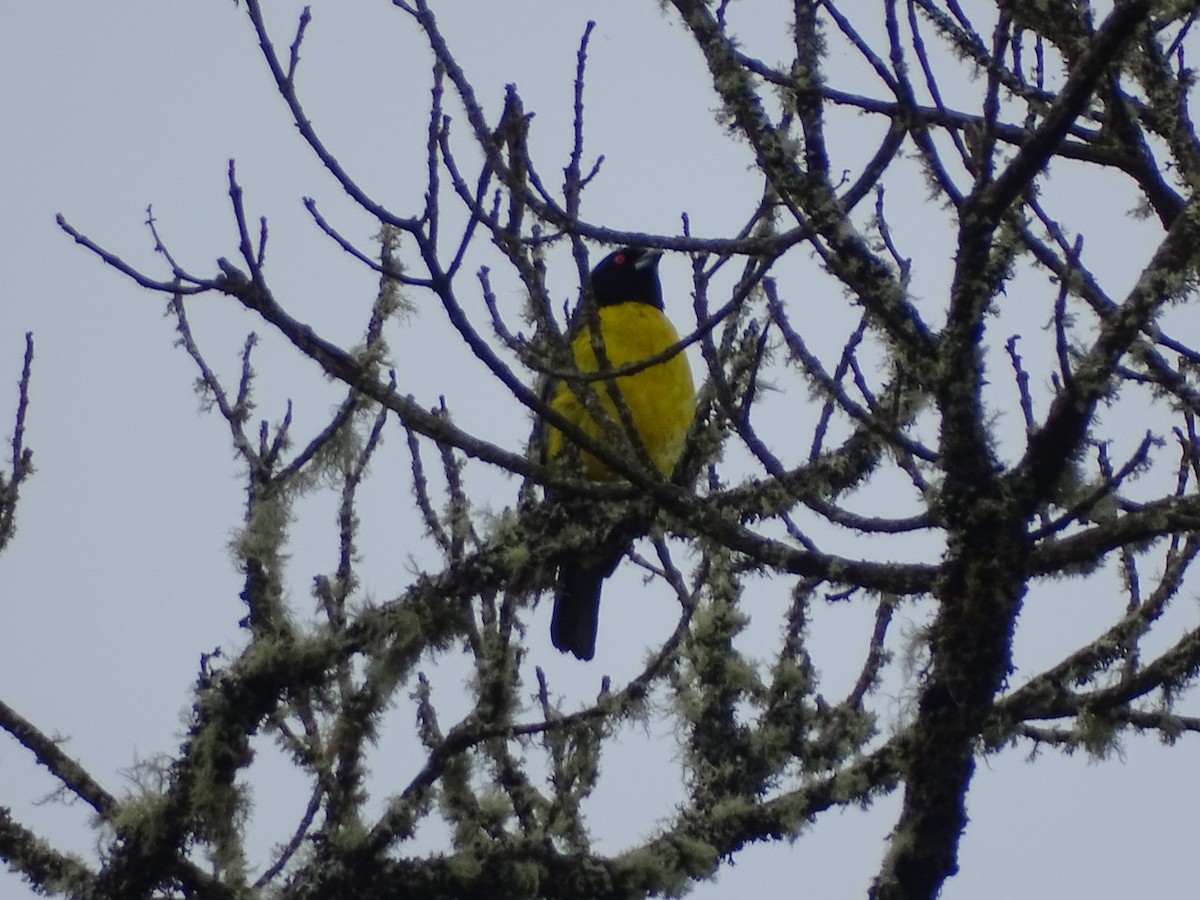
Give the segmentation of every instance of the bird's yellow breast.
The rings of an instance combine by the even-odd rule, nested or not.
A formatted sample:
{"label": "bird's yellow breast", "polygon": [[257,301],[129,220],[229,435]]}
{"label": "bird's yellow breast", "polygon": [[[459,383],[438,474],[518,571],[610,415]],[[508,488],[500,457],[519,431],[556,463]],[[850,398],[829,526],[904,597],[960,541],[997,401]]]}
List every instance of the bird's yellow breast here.
{"label": "bird's yellow breast", "polygon": [[[690,367],[682,351],[667,360],[630,375],[618,377],[615,383],[630,413],[640,441],[660,472],[669,478],[678,459],[695,412],[695,399]],[[634,302],[602,307],[598,314],[605,355],[613,368],[629,365],[659,354],[679,341],[678,333],[660,310],[647,304]],[[550,405],[596,440],[606,441],[603,428],[586,412],[581,401],[566,383],[558,383]],[[588,328],[573,339],[572,348],[577,368],[585,374],[599,369]],[[608,381],[590,382],[599,404],[619,432],[623,432],[617,410],[609,394]],[[595,480],[612,480],[614,474],[602,463],[586,452],[580,454],[585,476]],[[547,437],[547,458],[556,459],[562,452],[564,445],[562,433],[551,427]]]}

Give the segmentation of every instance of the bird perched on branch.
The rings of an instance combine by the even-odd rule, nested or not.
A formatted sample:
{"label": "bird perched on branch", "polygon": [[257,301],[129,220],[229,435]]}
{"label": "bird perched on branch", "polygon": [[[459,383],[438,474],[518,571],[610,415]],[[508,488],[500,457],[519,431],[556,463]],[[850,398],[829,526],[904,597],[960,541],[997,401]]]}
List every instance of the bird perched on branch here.
{"label": "bird perched on branch", "polygon": [[[595,403],[585,402],[585,387],[561,381],[553,386],[551,406],[595,440],[612,447],[614,436],[625,435],[638,443],[661,474],[669,478],[677,463],[696,410],[692,375],[685,355],[680,351],[664,360],[630,374],[588,382]],[[594,318],[580,306],[573,315],[569,336],[576,367],[584,374],[602,371],[593,341],[591,324],[599,324],[599,341],[607,367],[617,371],[662,353],[679,342],[678,334],[663,312],[662,290],[657,271],[661,251],[625,247],[607,256],[590,274]],[[596,540],[560,563],[550,636],[555,647],[586,661],[594,656],[601,586],[635,538],[644,530],[644,522],[598,522]],[[577,458],[583,475],[590,480],[609,481],[619,477],[599,459],[583,450],[568,454],[569,442],[557,428],[550,427],[545,442],[546,457],[551,461]],[[592,525],[596,502],[574,498],[567,507],[580,525]],[[590,405],[610,421],[603,426],[587,410]],[[620,410],[611,393],[614,381],[625,411]],[[628,435],[621,421],[627,417],[637,435]]]}

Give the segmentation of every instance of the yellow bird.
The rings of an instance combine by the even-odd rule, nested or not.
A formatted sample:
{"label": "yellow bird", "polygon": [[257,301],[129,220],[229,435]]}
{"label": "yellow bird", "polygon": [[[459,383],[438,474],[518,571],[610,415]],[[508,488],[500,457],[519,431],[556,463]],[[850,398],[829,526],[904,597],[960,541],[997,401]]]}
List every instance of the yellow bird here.
{"label": "yellow bird", "polygon": [[[607,256],[589,275],[605,357],[614,370],[656,356],[679,342],[678,334],[663,312],[662,290],[657,271],[661,251],[625,247]],[[684,353],[680,352],[641,371],[615,378],[616,387],[631,417],[639,442],[662,475],[671,476],[695,414],[695,397],[691,371]],[[561,651],[573,653],[580,660],[590,660],[594,655],[601,587],[637,534],[617,528],[608,540],[578,551],[574,557],[560,562],[551,628],[552,643]],[[582,401],[566,382],[555,384],[550,406],[595,440],[609,444],[605,428],[588,414]],[[586,318],[578,308],[573,318],[571,347],[577,368],[584,374],[600,370]],[[624,434],[620,415],[608,391],[612,379],[589,382],[602,411],[618,432]],[[607,482],[618,477],[603,463],[584,450],[578,456],[585,478]],[[566,446],[563,434],[551,426],[546,437],[546,457],[552,461],[562,458]]]}

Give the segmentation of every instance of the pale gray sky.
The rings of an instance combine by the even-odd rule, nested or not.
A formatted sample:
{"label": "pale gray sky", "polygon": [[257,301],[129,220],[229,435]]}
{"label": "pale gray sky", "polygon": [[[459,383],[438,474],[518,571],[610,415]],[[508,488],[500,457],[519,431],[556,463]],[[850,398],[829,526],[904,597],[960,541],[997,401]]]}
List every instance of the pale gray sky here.
{"label": "pale gray sky", "polygon": [[[250,212],[270,218],[269,274],[279,302],[326,337],[348,346],[359,341],[376,280],[319,234],[300,203],[312,195],[326,216],[365,248],[375,228],[318,165],[277,97],[243,11],[228,1],[125,0],[121,4],[4,3],[0,23],[0,432],[9,436],[25,331],[37,340],[27,439],[38,469],[22,493],[18,535],[0,561],[0,698],[53,735],[109,790],[120,794],[133,762],[175,749],[201,653],[239,646],[239,580],[226,546],[241,514],[241,480],[222,419],[199,411],[193,364],[178,348],[162,303],[105,268],[55,227],[56,213],[130,262],[165,275],[143,222],[150,204],[162,234],[184,266],[203,276],[237,248],[226,191],[228,159],[235,158]],[[654,0],[583,2],[451,0],[440,20],[489,113],[496,115],[507,82],[516,82],[533,119],[532,145],[550,182],[566,162],[575,56],[586,19],[598,19],[590,50],[587,138],[608,161],[583,210],[592,222],[633,230],[673,232],[686,211],[696,234],[727,236],[743,224],[759,196],[747,149],[723,136],[702,58]],[[1152,739],[1129,739],[1121,755],[1099,763],[1047,753],[1028,764],[1026,746],[983,761],[968,800],[971,823],[944,898],[1187,896],[1199,877],[1194,743],[1165,749]],[[420,204],[431,58],[412,22],[382,0],[315,4],[298,83],[308,114],[335,154],[367,190],[402,213]],[[829,813],[793,845],[751,847],[695,897],[863,897],[898,807],[893,796],[869,809]],[[418,312],[389,336],[402,388],[430,406],[444,393],[459,425],[516,450],[529,430],[524,414],[456,345],[439,312],[417,296]],[[260,331],[258,415],[277,421],[292,398],[299,444],[322,423],[341,393],[258,322],[214,295],[191,304],[194,327],[214,366],[233,378],[246,330]],[[646,601],[636,574],[626,571],[607,590],[596,663],[587,668],[549,648],[546,603],[531,617],[530,663],[543,665],[559,692],[583,701],[595,694],[601,673],[629,677],[672,623],[673,611]],[[607,777],[591,804],[602,851],[616,851],[652,831],[673,811],[675,736],[661,724],[633,730],[605,758]],[[403,586],[421,531],[410,512],[402,434],[393,428],[364,502],[362,551],[369,594],[391,597]],[[1118,593],[1086,584],[1033,593],[1021,621],[1017,680],[1096,633],[1123,602]],[[0,735],[0,804],[59,848],[94,857],[84,806],[40,801],[56,787],[15,741]],[[1099,182],[1082,189],[1068,174],[1046,201],[1095,205],[1094,218],[1112,220],[1111,246],[1088,246],[1103,273],[1133,279],[1151,244],[1126,212],[1130,197]],[[308,794],[261,741],[251,833],[260,854],[286,837]],[[834,693],[860,663],[873,610],[848,606],[816,610],[813,652]],[[300,505],[290,572],[291,604],[309,611],[311,577],[336,565],[332,501],[324,497]],[[417,763],[400,715],[372,761],[377,798],[404,784]],[[773,61],[786,53],[788,37],[777,25],[791,4],[762,0],[745,28],[747,51]],[[913,255],[936,250],[942,211],[922,205],[920,178],[894,196],[917,211],[897,236]],[[807,297],[815,329],[843,327],[848,315],[841,292],[818,280]],[[669,309],[682,331],[688,327],[687,261],[669,256],[662,265]],[[846,118],[834,146],[851,168],[870,152],[878,124]],[[470,477],[475,498],[498,509],[511,502],[516,483],[479,468]],[[948,254],[921,269],[914,290],[937,309],[951,262]],[[815,412],[801,390],[769,401],[790,406],[780,427],[800,428]],[[277,41],[287,46],[301,3],[271,4]],[[765,614],[750,635],[769,653],[778,619]],[[448,702],[462,679],[447,661],[435,695]],[[32,895],[13,875],[0,871],[0,895],[18,900]],[[572,299],[575,276],[568,263],[554,277],[560,300]],[[896,554],[936,558],[936,548],[896,545]],[[1012,292],[1000,321],[1027,313]],[[780,599],[763,593],[763,610],[778,612]],[[518,306],[511,282],[501,300]],[[897,679],[895,709],[906,701]]]}

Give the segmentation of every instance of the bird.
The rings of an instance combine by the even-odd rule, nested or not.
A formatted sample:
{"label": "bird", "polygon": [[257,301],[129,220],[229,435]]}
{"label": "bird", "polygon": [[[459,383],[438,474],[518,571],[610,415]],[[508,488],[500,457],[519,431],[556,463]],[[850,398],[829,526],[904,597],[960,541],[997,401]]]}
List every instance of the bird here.
{"label": "bird", "polygon": [[[601,371],[590,331],[598,322],[603,354],[611,368],[619,369],[662,353],[681,342],[677,331],[665,315],[658,271],[661,250],[625,246],[606,256],[589,274],[594,317],[584,310],[582,301],[572,316],[568,334],[575,367],[583,374]],[[615,383],[636,431],[638,442],[662,477],[672,476],[697,409],[691,370],[683,350],[635,373],[615,377]],[[594,657],[602,585],[644,526],[634,521],[608,522],[593,545],[584,545],[559,563],[551,626],[551,641],[556,648],[586,662]],[[611,447],[611,433],[625,434],[620,413],[609,392],[613,379],[588,382],[600,410],[611,422],[606,429],[589,414],[582,399],[564,379],[552,385],[550,407],[596,441]],[[584,478],[595,481],[615,481],[619,476],[588,451],[574,448],[560,430],[550,426],[544,442],[545,457],[552,463],[574,458]],[[586,527],[594,517],[596,501],[573,497],[568,508],[573,518]]]}

